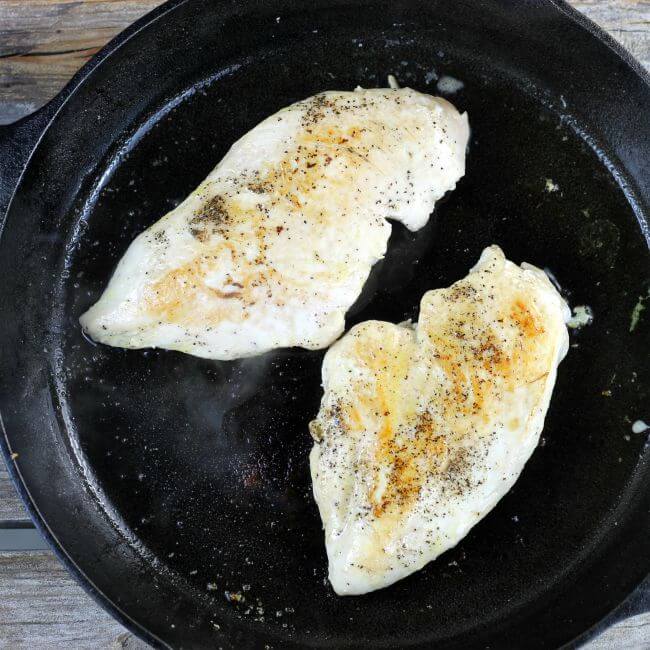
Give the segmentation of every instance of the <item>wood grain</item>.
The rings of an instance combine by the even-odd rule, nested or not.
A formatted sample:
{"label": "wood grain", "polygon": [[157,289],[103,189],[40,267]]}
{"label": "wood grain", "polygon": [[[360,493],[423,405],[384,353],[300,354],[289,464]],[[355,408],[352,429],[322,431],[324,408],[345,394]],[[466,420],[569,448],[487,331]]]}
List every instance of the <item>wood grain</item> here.
{"label": "wood grain", "polygon": [[[70,648],[77,650],[145,650],[149,646],[129,633],[98,606],[74,580],[51,553],[33,552],[29,553],[0,553],[0,648],[15,650],[47,650]],[[650,648],[650,615],[642,614],[627,619],[613,626],[585,645],[582,650],[638,650]]]}
{"label": "wood grain", "polygon": [[[161,0],[0,0],[0,124],[9,123],[37,109],[54,96],[77,70],[110,39],[134,21],[161,3]],[[650,69],[650,2],[646,0],[571,0],[571,4],[604,28],[633,53],[643,65]]]}
{"label": "wood grain", "polygon": [[570,4],[595,22],[622,44],[627,50],[631,52],[646,69],[650,71],[650,1],[646,0],[569,0]]}
{"label": "wood grain", "polygon": [[0,521],[12,520],[16,521],[27,520],[28,517],[21,501],[18,496],[10,479],[7,471],[0,459]]}
{"label": "wood grain", "polygon": [[55,95],[81,66],[86,62],[107,42],[126,27],[159,4],[162,0],[86,0],[82,2],[70,0],[0,0],[0,124],[9,123],[39,108]]}
{"label": "wood grain", "polygon": [[34,650],[60,648],[70,648],[81,650],[111,649],[138,650],[150,647],[129,633],[103,610],[85,593],[51,553],[34,552],[30,553],[0,553],[0,648]]}
{"label": "wood grain", "polygon": [[[160,4],[162,0],[0,0],[0,124],[6,124],[32,112],[51,99],[80,67],[109,40],[138,18]],[[127,632],[91,600],[51,553],[0,553],[0,648],[43,650],[63,648],[85,649],[140,650],[147,646]],[[571,4],[606,30],[635,56],[646,68],[650,70],[650,0],[569,0]],[[616,624],[585,646],[589,650],[650,649],[650,614],[640,614]],[[0,468],[0,521],[26,519],[26,515],[4,468]]]}
{"label": "wood grain", "polygon": [[582,650],[647,650],[650,646],[650,616],[647,614],[641,614],[629,618],[611,627],[596,638],[590,642],[584,645]]}

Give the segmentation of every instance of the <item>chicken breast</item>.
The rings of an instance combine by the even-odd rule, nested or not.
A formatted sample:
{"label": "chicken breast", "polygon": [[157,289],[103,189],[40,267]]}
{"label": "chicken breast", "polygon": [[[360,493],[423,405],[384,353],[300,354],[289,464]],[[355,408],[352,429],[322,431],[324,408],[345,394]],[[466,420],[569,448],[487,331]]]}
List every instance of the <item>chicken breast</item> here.
{"label": "chicken breast", "polygon": [[525,264],[520,267],[506,260],[499,247],[488,247],[468,276],[448,288],[428,291],[421,302],[418,324],[369,321],[356,326],[326,353],[322,370],[324,393],[319,414],[310,426],[315,442],[310,459],[314,494],[324,525],[331,585],[339,595],[360,594],[385,587],[416,571],[459,542],[511,488],[538,443],[556,376],[556,368],[568,349],[566,321],[570,315],[567,305],[543,272]]}
{"label": "chicken breast", "polygon": [[218,360],[254,355],[278,347],[325,348],[343,332],[345,313],[357,298],[373,264],[384,255],[392,227],[385,219],[396,219],[414,231],[426,224],[435,203],[462,178],[468,137],[468,119],[446,101],[407,89],[358,90],[353,92],[326,92],[294,104],[265,120],[237,142],[204,182],[182,203],[135,239],[118,265],[101,299],[80,318],[83,328],[95,341],[127,348],[162,347]]}

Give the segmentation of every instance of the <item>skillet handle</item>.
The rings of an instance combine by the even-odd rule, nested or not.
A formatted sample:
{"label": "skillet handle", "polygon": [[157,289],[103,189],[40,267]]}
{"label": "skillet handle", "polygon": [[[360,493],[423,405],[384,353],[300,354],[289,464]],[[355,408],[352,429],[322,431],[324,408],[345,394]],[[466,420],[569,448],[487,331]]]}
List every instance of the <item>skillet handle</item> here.
{"label": "skillet handle", "polygon": [[3,227],[8,207],[16,187],[33,151],[56,111],[56,107],[52,104],[47,104],[33,114],[29,115],[10,125],[0,125],[0,233]]}

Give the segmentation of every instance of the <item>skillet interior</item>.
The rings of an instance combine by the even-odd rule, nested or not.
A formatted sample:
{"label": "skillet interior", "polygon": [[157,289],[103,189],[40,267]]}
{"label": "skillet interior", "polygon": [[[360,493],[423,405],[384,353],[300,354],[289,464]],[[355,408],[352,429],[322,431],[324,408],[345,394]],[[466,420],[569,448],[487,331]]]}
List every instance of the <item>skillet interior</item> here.
{"label": "skillet interior", "polygon": [[[575,637],[612,608],[649,570],[646,436],[631,434],[631,420],[648,416],[650,326],[643,315],[631,333],[631,311],[649,289],[650,259],[646,237],[648,123],[639,108],[648,105],[648,87],[614,55],[548,3],[314,3],[309,11],[290,2],[233,4],[200,2],[180,6],[118,48],[69,98],[37,149],[11,206],[1,248],[2,298],[13,305],[3,326],[2,413],[11,449],[20,452],[18,468],[36,508],[66,553],[110,601],[159,640],[182,646],[283,647],[293,644],[326,647],[459,646],[553,646]],[[326,562],[319,519],[310,493],[307,424],[319,408],[321,352],[283,351],[240,362],[210,362],[163,351],[126,351],[95,346],[82,337],[76,319],[97,297],[131,239],[191,191],[239,136],[279,107],[323,89],[383,85],[390,71],[404,84],[435,94],[436,76],[451,75],[465,84],[451,99],[469,114],[473,131],[466,178],[437,210],[429,226],[414,235],[395,225],[388,256],[374,271],[348,322],[375,318],[398,321],[415,316],[422,293],[462,278],[486,244],[499,243],[511,259],[550,267],[573,304],[590,304],[595,323],[571,338],[575,346],[562,364],[541,445],[513,490],[461,544],[420,573],[388,589],[360,598],[336,598],[326,582]],[[224,592],[241,592],[246,602],[229,602]],[[547,178],[559,186],[558,192],[545,191]]]}

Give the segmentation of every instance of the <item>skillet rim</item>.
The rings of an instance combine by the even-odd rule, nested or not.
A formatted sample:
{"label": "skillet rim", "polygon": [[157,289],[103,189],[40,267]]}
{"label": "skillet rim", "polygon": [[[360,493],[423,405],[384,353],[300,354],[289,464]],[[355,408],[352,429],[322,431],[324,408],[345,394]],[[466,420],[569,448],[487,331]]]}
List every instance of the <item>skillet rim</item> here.
{"label": "skillet rim", "polygon": [[[0,125],[0,161],[7,153],[17,155],[19,161],[17,172],[4,187],[0,185],[0,239],[14,199],[33,155],[50,126],[75,92],[90,78],[92,74],[126,43],[164,16],[187,4],[192,0],[167,0],[137,20],[114,37],[83,65],[54,97],[35,112],[7,125]],[[33,522],[59,560],[85,591],[100,606],[129,631],[155,648],[166,648],[171,647],[128,615],[97,587],[59,543],[41,514],[12,456],[7,431],[0,412],[0,449],[11,480]],[[585,15],[563,0],[532,0],[532,5],[550,5],[563,17],[575,24],[608,48],[615,57],[650,90],[650,74],[633,55],[603,29]],[[621,611],[638,593],[639,587],[650,579],[649,572],[625,598],[606,615],[562,647],[577,647],[603,629],[619,620]],[[12,148],[11,135],[22,133],[23,141],[19,138]]]}

